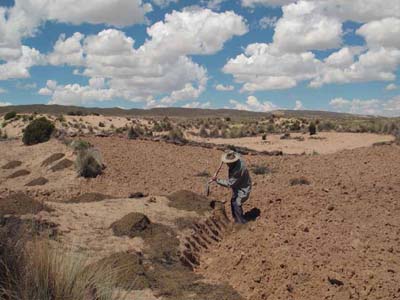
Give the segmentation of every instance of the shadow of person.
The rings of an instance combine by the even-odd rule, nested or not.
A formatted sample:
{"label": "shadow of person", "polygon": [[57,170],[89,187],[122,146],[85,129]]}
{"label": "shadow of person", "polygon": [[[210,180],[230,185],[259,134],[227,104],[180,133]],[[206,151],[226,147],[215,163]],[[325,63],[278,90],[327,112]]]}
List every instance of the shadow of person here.
{"label": "shadow of person", "polygon": [[256,208],[252,208],[252,209],[244,214],[244,218],[248,221],[254,221],[259,217],[261,212],[260,209]]}

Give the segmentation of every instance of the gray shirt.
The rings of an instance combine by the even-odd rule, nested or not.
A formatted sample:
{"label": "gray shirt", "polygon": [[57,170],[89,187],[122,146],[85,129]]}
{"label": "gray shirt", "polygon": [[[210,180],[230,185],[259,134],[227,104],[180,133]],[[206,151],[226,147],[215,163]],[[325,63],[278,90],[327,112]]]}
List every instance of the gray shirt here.
{"label": "gray shirt", "polygon": [[232,167],[229,167],[229,176],[228,180],[217,179],[217,184],[226,187],[230,187],[235,195],[237,195],[240,197],[248,197],[251,190],[251,184],[252,186],[251,180],[248,169],[246,167],[245,162],[241,159],[235,163]]}

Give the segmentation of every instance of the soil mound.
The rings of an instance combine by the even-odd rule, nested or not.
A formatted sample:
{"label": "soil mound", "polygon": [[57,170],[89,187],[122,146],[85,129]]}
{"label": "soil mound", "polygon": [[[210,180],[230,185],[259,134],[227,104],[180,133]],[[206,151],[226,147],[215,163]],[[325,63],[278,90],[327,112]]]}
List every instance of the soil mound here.
{"label": "soil mound", "polygon": [[99,193],[86,193],[71,199],[66,203],[82,203],[97,202],[102,201],[108,199],[112,199],[113,197]]}
{"label": "soil mound", "polygon": [[2,165],[2,169],[13,169],[22,165],[22,162],[20,161],[11,161],[9,162],[3,166]]}
{"label": "soil mound", "polygon": [[169,206],[173,207],[177,209],[189,211],[193,211],[202,214],[212,211],[211,201],[204,196],[186,190],[183,190],[172,193],[167,197],[170,201]]}
{"label": "soil mound", "polygon": [[40,178],[37,178],[31,181],[24,186],[40,186],[44,185],[49,182],[48,181],[47,179],[43,177],[38,177]]}
{"label": "soil mound", "polygon": [[62,160],[52,167],[50,169],[54,172],[63,170],[72,166],[73,164],[74,163],[70,160],[68,159],[64,159]]}
{"label": "soil mound", "polygon": [[16,178],[19,177],[26,176],[30,174],[30,171],[23,169],[24,170],[19,170],[15,172],[9,176],[7,177],[10,179]]}
{"label": "soil mound", "polygon": [[118,253],[100,261],[99,264],[108,263],[114,270],[118,270],[119,283],[126,288],[140,289],[149,288],[155,291],[155,295],[164,299],[220,300],[239,300],[243,299],[233,288],[227,285],[212,285],[201,282],[202,277],[191,271],[191,269],[182,264],[180,259],[179,242],[176,232],[171,228],[165,225],[156,223],[151,223],[145,215],[138,213],[130,213],[112,225],[113,230],[116,235],[127,235],[131,237],[138,236],[143,238],[147,246],[144,251],[143,256],[138,254]]}
{"label": "soil mound", "polygon": [[114,273],[117,278],[118,287],[129,289],[140,290],[150,288],[151,285],[148,278],[145,273],[145,268],[143,264],[143,259],[139,254],[133,253],[127,253],[121,252],[119,253],[115,253],[110,256],[105,258],[88,267],[90,268],[94,268],[94,270],[102,270],[110,268],[113,275]]}
{"label": "soil mound", "polygon": [[63,153],[54,153],[42,162],[41,166],[47,166],[55,162],[56,161],[57,161],[64,157],[66,155]]}
{"label": "soil mound", "polygon": [[134,237],[139,235],[150,226],[150,220],[144,214],[133,212],[125,216],[121,219],[115,222],[111,225],[114,235],[119,236],[125,236]]}
{"label": "soil mound", "polygon": [[43,204],[31,198],[23,193],[15,193],[3,199],[0,199],[0,216],[11,214],[21,215],[28,214],[35,214],[43,210],[50,211],[50,208]]}

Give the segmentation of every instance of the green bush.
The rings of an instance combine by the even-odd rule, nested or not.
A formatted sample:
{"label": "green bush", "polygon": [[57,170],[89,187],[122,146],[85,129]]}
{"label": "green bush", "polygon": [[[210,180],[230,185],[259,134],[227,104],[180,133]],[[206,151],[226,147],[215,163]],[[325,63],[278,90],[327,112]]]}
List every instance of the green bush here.
{"label": "green bush", "polygon": [[55,128],[54,124],[44,117],[42,117],[32,121],[25,129],[23,136],[23,143],[26,145],[32,145],[48,141],[50,138]]}
{"label": "green bush", "polygon": [[312,121],[309,125],[309,134],[311,135],[315,135],[317,133],[316,128],[316,124],[313,122]]}
{"label": "green bush", "polygon": [[9,120],[14,118],[18,115],[17,114],[15,111],[11,111],[7,113],[6,113],[4,117],[4,120]]}

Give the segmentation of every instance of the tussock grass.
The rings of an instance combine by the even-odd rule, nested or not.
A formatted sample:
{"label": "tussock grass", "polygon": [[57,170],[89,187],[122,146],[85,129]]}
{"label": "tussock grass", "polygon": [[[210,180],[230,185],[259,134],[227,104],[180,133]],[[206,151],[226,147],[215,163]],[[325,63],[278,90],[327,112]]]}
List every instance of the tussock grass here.
{"label": "tussock grass", "polygon": [[0,299],[21,300],[104,300],[126,299],[124,293],[120,293],[116,294],[115,289],[117,285],[117,275],[120,270],[114,269],[109,266],[105,265],[100,268],[88,268],[87,257],[81,254],[77,254],[72,252],[67,252],[63,249],[50,246],[49,241],[34,241],[29,243],[18,251],[19,255],[15,255],[14,259],[6,261],[7,265],[3,264],[6,274],[6,280],[0,283]]}
{"label": "tussock grass", "polygon": [[76,168],[78,175],[87,178],[94,178],[101,174],[104,168],[103,160],[100,151],[94,148],[90,148],[88,149],[84,149],[78,152],[76,160]]}

